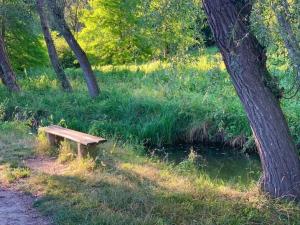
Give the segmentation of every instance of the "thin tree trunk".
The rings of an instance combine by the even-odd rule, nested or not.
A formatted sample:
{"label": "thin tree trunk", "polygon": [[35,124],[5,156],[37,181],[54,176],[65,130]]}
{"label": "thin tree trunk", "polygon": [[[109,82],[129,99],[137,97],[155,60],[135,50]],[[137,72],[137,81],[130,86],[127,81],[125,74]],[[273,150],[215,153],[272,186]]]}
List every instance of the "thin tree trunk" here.
{"label": "thin tree trunk", "polygon": [[4,74],[2,69],[0,65],[0,79],[5,86],[6,86],[5,79],[4,78]]}
{"label": "thin tree trunk", "polygon": [[97,83],[96,77],[93,71],[90,63],[85,53],[81,47],[78,43],[70,30],[70,29],[65,20],[64,16],[63,7],[58,6],[56,2],[58,0],[53,0],[55,1],[48,2],[49,7],[52,11],[55,20],[55,24],[56,24],[60,32],[64,37],[70,47],[76,56],[83,71],[85,80],[87,84],[88,89],[90,96],[95,97],[99,95],[100,91],[99,87]]}
{"label": "thin tree trunk", "polygon": [[[2,37],[3,43],[5,40],[5,21],[4,16],[6,15],[0,15],[0,27],[1,25],[0,33]],[[2,2],[2,4],[4,4],[4,0]]]}
{"label": "thin tree trunk", "polygon": [[239,6],[231,0],[203,0],[203,5],[216,41],[219,47],[235,88],[247,114],[253,132],[255,137],[263,169],[263,175],[261,179],[261,186],[264,191],[275,197],[283,197],[300,199],[300,162],[285,119],[278,100],[274,96],[271,90],[266,84],[266,76],[270,76],[266,67],[266,56],[264,50],[260,45],[255,37],[250,33],[247,19],[249,19],[250,13],[252,8],[250,4]]}
{"label": "thin tree trunk", "polygon": [[17,85],[16,78],[15,74],[11,65],[5,49],[4,43],[1,34],[0,39],[0,64],[3,74],[2,72],[1,78],[3,82],[4,86],[5,84],[9,90],[15,92],[19,92],[20,90],[19,86]]}
{"label": "thin tree trunk", "polygon": [[[5,35],[5,26],[4,15],[0,15],[0,27],[1,25],[0,32],[0,36],[1,36],[3,41],[4,41]],[[3,70],[2,69],[0,64],[0,78],[3,84],[6,86],[6,83],[5,82]],[[4,0],[2,0],[2,4],[4,4]]]}
{"label": "thin tree trunk", "polygon": [[300,45],[298,40],[297,39],[296,35],[293,30],[289,20],[288,19],[288,15],[290,14],[288,2],[285,0],[283,0],[278,3],[274,3],[272,4],[272,8],[276,16],[278,23],[279,30],[282,38],[284,42],[285,46],[288,51],[289,56],[297,73],[297,76],[300,81]]}
{"label": "thin tree trunk", "polygon": [[47,19],[46,17],[46,13],[44,9],[44,0],[37,0],[37,3],[36,1],[38,12],[40,17],[41,25],[48,51],[49,57],[50,59],[55,72],[56,72],[58,80],[60,81],[62,88],[64,91],[71,92],[72,90],[71,84],[67,78],[62,66],[59,62],[59,61],[57,53],[50,31]]}

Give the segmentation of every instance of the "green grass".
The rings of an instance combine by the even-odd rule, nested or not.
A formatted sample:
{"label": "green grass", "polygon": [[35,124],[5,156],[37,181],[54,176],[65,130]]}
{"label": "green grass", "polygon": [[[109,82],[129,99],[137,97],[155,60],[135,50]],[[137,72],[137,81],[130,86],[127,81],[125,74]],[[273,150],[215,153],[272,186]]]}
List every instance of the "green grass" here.
{"label": "green grass", "polygon": [[[227,168],[212,168],[208,171],[197,168],[192,153],[188,159],[176,164],[170,163],[145,155],[144,144],[155,146],[175,145],[179,143],[216,142],[250,150],[253,146],[251,132],[245,114],[237,97],[219,55],[213,49],[201,57],[196,56],[188,61],[172,63],[162,62],[154,62],[141,65],[109,66],[96,68],[98,80],[102,90],[101,96],[95,99],[89,98],[80,70],[70,69],[66,71],[74,88],[74,93],[66,94],[61,91],[52,71],[47,69],[37,69],[19,78],[23,91],[19,94],[11,94],[0,86],[0,138],[1,150],[0,169],[2,182],[12,182],[27,177],[23,182],[12,183],[23,190],[39,197],[35,205],[42,213],[51,217],[58,225],[95,224],[123,225],[132,224],[190,224],[299,224],[300,216],[300,205],[270,199],[260,194],[256,185],[259,171],[248,171],[242,175],[250,178],[245,182],[234,173],[230,179],[217,178],[218,170]],[[39,145],[35,141],[34,133],[35,127],[33,121],[37,121],[41,126],[56,124],[102,136],[108,139],[108,143],[100,146],[95,157],[80,161],[75,160],[71,150],[72,146],[65,142],[60,148],[60,155],[56,149],[49,148],[43,137],[38,137]],[[23,166],[23,160],[37,153],[54,156],[68,168],[61,175],[53,175],[29,170]],[[283,100],[282,104],[295,140],[299,143],[300,131],[299,96],[289,100]],[[282,85],[288,87],[291,82],[283,75],[286,68],[272,67],[277,76],[282,78]]]}
{"label": "green grass", "polygon": [[27,133],[27,126],[23,123],[15,121],[17,122],[1,122],[0,125],[0,164],[6,164],[15,167],[22,166],[21,159],[26,158],[34,154],[32,149],[33,143],[33,135]]}
{"label": "green grass", "polygon": [[[34,205],[44,214],[51,217],[55,224],[62,225],[94,225],[99,224],[120,225],[135,224],[139,225],[148,224],[160,224],[165,225],[170,224],[230,224],[299,224],[300,214],[300,209],[298,205],[277,200],[271,200],[259,193],[256,186],[252,184],[245,189],[236,184],[233,185],[212,177],[207,173],[197,170],[194,163],[196,156],[192,152],[187,160],[179,164],[173,164],[136,153],[144,151],[141,146],[111,139],[96,150],[97,159],[87,159],[83,161],[72,160],[65,163],[66,168],[65,172],[59,175],[52,175],[36,171],[31,171],[30,176],[21,182],[15,183],[18,187],[31,194],[40,196]],[[10,126],[6,122],[6,131],[0,133],[0,140],[8,138],[26,142],[32,139],[30,148],[26,148],[19,150],[26,153],[17,159],[20,161],[29,156],[35,147],[33,136],[29,134],[29,129],[21,126],[24,132],[15,133],[15,123]],[[11,143],[2,151],[4,155],[3,162],[11,161],[11,154],[15,146]]]}
{"label": "green grass", "polygon": [[[122,138],[123,140],[155,146],[173,145],[179,143],[194,143],[203,142],[227,144],[234,147],[251,149],[254,145],[251,135],[251,131],[243,109],[237,97],[220,56],[215,49],[210,49],[201,56],[196,56],[183,60],[176,60],[171,63],[156,61],[140,65],[106,66],[95,68],[97,76],[102,92],[100,97],[92,99],[88,96],[85,84],[80,69],[70,69],[66,71],[74,88],[74,93],[70,94],[63,93],[60,89],[53,72],[48,69],[35,69],[19,77],[19,82],[23,90],[21,94],[11,94],[1,85],[0,90],[0,121],[13,120],[27,121],[30,126],[33,120],[39,121],[40,125],[59,124],[78,130],[106,137]],[[299,95],[291,100],[283,100],[282,104],[290,125],[295,141],[300,144],[300,126],[298,122],[300,118],[300,112]],[[274,74],[281,78],[283,86],[288,87],[292,80],[283,72],[287,67],[283,66],[271,67]]]}

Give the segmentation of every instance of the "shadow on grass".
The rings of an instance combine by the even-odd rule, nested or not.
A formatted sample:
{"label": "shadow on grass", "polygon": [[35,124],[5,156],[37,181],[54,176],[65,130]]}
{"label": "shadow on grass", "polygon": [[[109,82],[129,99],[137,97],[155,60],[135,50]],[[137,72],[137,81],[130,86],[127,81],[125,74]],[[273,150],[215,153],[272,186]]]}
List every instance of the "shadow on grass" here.
{"label": "shadow on grass", "polygon": [[112,225],[143,224],[296,224],[299,218],[296,210],[287,212],[267,201],[257,204],[251,203],[248,199],[244,198],[240,195],[222,193],[219,189],[199,184],[191,183],[197,187],[192,188],[176,178],[171,181],[166,181],[163,177],[147,175],[143,175],[139,172],[121,169],[117,166],[113,168],[101,170],[96,170],[93,175],[81,176],[49,176],[44,174],[34,178],[31,182],[31,187],[39,189],[42,186],[44,193],[43,197],[38,200],[35,205],[46,214],[52,216],[57,224],[108,224]]}
{"label": "shadow on grass", "polygon": [[29,131],[28,127],[22,122],[14,121],[16,122],[9,122],[0,123],[0,166],[6,164],[7,164],[13,167],[24,166],[21,159],[26,159],[34,154],[32,149],[33,143],[34,145],[34,140],[31,135],[28,135]]}

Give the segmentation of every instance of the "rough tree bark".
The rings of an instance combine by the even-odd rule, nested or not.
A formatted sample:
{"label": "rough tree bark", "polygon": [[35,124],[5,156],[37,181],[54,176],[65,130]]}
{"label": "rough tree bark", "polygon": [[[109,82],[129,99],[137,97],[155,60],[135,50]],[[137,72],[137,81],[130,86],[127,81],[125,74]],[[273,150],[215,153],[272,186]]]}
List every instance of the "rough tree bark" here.
{"label": "rough tree bark", "polygon": [[67,78],[62,66],[59,62],[59,61],[56,49],[51,35],[45,10],[44,5],[44,0],[37,0],[36,2],[37,6],[37,10],[39,14],[41,25],[48,51],[49,57],[55,72],[56,72],[58,80],[60,81],[63,90],[69,92],[73,91],[72,90],[71,84]]}
{"label": "rough tree bark", "polygon": [[0,76],[3,83],[9,90],[15,92],[19,92],[20,90],[20,88],[17,83],[15,74],[11,65],[5,48],[4,43],[2,36],[1,34],[0,37],[0,62],[1,72],[0,70],[1,75]]}
{"label": "rough tree bark", "polygon": [[263,190],[274,197],[300,199],[300,162],[284,116],[279,104],[279,100],[275,97],[270,88],[266,84],[265,77],[269,75],[266,66],[266,56],[264,50],[257,40],[249,31],[248,21],[252,7],[246,0],[240,5],[241,1],[227,0],[203,0],[203,5],[216,41],[219,47],[235,88],[245,110],[255,137],[263,169],[263,175],[261,179],[261,186]]}
{"label": "rough tree bark", "polygon": [[87,84],[88,89],[90,96],[95,97],[99,95],[100,93],[100,89],[97,83],[96,77],[93,71],[90,63],[86,55],[86,54],[78,43],[77,41],[70,30],[70,29],[65,20],[64,15],[64,7],[58,5],[56,1],[58,0],[53,0],[55,1],[48,1],[48,5],[52,12],[55,22],[55,24],[59,30],[59,31],[64,37],[70,47],[76,56],[83,71],[85,80]]}

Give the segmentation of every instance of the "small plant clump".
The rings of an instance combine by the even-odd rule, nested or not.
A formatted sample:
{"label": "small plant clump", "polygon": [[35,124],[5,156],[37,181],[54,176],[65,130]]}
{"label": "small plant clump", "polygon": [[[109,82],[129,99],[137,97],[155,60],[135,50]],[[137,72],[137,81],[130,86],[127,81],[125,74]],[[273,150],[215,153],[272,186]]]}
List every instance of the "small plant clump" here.
{"label": "small plant clump", "polygon": [[97,165],[95,159],[91,158],[89,155],[85,158],[79,159],[78,160],[74,160],[70,163],[70,167],[72,171],[79,174],[83,173],[83,174],[87,172],[91,172],[95,170]]}
{"label": "small plant clump", "polygon": [[76,156],[74,153],[74,151],[70,142],[66,140],[65,140],[61,142],[58,151],[59,153],[58,158],[58,162],[63,163],[69,162],[73,160]]}
{"label": "small plant clump", "polygon": [[52,147],[45,133],[46,132],[40,131],[39,132],[36,138],[36,146],[35,150],[37,154],[37,155],[46,156],[52,156],[56,154],[56,150]]}
{"label": "small plant clump", "polygon": [[5,166],[1,166],[0,169],[1,174],[0,177],[0,184],[1,182],[1,181],[7,183],[13,183],[13,182],[22,178],[25,178],[30,176],[31,172],[29,168],[23,167],[17,167],[15,168],[8,165],[3,165]]}
{"label": "small plant clump", "polygon": [[188,173],[197,169],[197,162],[200,156],[197,153],[192,146],[190,149],[190,153],[188,154],[188,158],[185,160],[179,163],[178,167],[177,165],[178,170],[182,172],[183,173]]}

